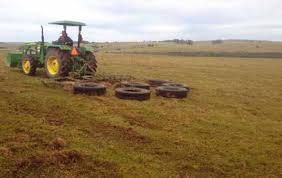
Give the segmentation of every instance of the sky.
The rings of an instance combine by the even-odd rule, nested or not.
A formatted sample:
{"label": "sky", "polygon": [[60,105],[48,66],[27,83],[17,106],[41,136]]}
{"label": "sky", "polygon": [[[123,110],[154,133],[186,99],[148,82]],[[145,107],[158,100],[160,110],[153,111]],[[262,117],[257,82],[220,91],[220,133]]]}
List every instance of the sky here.
{"label": "sky", "polygon": [[[83,28],[83,37],[85,40],[98,42],[111,41],[149,41],[173,39],[209,40],[220,39],[236,39],[267,40],[278,41],[282,40],[282,0],[149,0],[108,0],[104,1],[100,0],[39,0],[0,0],[0,41],[15,42],[40,41],[40,25],[44,25],[45,37],[46,41],[54,41],[59,37],[62,27],[48,24],[48,22],[63,20],[72,20],[85,22],[88,26]],[[70,28],[68,33],[73,39],[77,38],[77,28]]]}

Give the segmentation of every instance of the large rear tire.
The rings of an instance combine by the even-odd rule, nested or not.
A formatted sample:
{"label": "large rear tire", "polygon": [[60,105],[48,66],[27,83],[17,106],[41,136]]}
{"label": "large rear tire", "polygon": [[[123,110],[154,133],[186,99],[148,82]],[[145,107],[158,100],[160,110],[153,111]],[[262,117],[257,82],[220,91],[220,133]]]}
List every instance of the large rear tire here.
{"label": "large rear tire", "polygon": [[51,48],[52,49],[48,49],[47,54],[45,60],[45,69],[46,75],[50,78],[64,77],[69,75],[70,69],[70,52],[66,51],[63,51],[59,49]]}
{"label": "large rear tire", "polygon": [[25,55],[21,61],[22,66],[22,70],[25,75],[34,76],[36,72],[37,64],[37,62],[33,56],[29,55]]}

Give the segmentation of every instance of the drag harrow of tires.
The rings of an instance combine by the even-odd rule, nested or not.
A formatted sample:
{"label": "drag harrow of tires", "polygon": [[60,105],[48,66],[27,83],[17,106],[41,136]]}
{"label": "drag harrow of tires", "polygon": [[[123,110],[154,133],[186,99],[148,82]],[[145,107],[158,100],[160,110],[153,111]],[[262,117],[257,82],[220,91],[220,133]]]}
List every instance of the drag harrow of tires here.
{"label": "drag harrow of tires", "polygon": [[151,92],[148,90],[140,88],[132,87],[127,87],[123,88],[118,88],[115,90],[115,94],[117,98],[121,99],[130,100],[137,100],[142,101],[150,99]]}
{"label": "drag harrow of tires", "polygon": [[188,90],[186,88],[178,87],[165,86],[161,86],[161,87],[156,88],[156,95],[159,96],[160,96],[168,98],[186,98],[188,93]]}
{"label": "drag harrow of tires", "polygon": [[183,84],[173,83],[165,83],[161,85],[164,86],[171,87],[175,87],[186,88],[189,92],[190,90],[190,89],[187,85]]}
{"label": "drag harrow of tires", "polygon": [[75,83],[73,89],[74,94],[83,94],[97,96],[101,96],[106,94],[106,87],[104,85],[95,83]]}
{"label": "drag harrow of tires", "polygon": [[151,79],[147,81],[150,86],[155,87],[161,86],[166,83],[170,83],[169,82],[168,80],[161,80],[155,79]]}
{"label": "drag harrow of tires", "polygon": [[121,83],[121,87],[129,87],[133,88],[131,87],[136,88],[140,88],[150,90],[150,85],[146,84],[147,83],[133,82],[124,81],[122,82]]}

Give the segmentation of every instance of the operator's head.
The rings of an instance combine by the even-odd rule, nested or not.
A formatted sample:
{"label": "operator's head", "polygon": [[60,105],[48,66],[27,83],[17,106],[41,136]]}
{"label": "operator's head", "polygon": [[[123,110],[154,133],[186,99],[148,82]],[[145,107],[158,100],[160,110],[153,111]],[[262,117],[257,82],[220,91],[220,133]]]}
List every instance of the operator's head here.
{"label": "operator's head", "polygon": [[65,32],[63,29],[62,34],[63,36],[67,36],[66,30]]}

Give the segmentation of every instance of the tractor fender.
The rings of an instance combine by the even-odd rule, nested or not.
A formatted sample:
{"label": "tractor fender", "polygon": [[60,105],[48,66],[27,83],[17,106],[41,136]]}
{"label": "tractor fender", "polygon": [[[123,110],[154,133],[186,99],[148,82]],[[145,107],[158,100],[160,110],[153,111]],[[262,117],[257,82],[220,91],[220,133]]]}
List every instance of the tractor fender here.
{"label": "tractor fender", "polygon": [[93,53],[94,49],[90,46],[81,46],[83,47],[79,47],[81,48],[79,49],[82,54],[91,53]]}
{"label": "tractor fender", "polygon": [[87,46],[83,47],[85,48],[85,52],[93,52],[94,51],[93,47]]}

